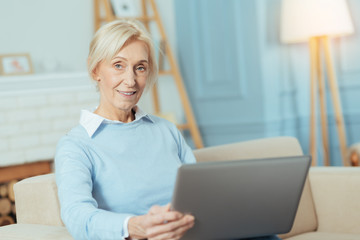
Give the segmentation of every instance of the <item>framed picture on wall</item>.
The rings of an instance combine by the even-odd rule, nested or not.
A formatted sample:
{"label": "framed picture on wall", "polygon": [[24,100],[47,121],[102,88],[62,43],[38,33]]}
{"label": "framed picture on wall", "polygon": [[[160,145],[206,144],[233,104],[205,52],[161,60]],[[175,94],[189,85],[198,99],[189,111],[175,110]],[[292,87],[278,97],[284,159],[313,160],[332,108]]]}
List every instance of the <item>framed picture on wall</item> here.
{"label": "framed picture on wall", "polygon": [[0,75],[16,75],[31,74],[33,73],[33,69],[31,61],[29,54],[9,54],[7,55],[0,55]]}
{"label": "framed picture on wall", "polygon": [[137,1],[133,0],[111,0],[111,4],[115,15],[118,17],[135,17],[139,15],[139,6]]}

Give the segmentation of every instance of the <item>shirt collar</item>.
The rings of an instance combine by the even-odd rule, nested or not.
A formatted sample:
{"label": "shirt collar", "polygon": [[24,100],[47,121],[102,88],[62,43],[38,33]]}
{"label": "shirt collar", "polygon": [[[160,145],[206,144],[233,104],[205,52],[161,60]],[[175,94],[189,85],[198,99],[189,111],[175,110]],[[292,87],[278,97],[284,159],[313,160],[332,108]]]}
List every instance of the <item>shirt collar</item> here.
{"label": "shirt collar", "polygon": [[[88,134],[90,138],[91,138],[103,122],[105,123],[118,124],[124,124],[123,122],[114,120],[110,120],[103,117],[88,110],[82,110],[81,113],[80,121],[80,125],[84,127]],[[135,111],[135,119],[133,122],[137,121],[144,117],[148,118],[152,123],[153,121],[149,115],[137,106],[136,105],[134,109]]]}

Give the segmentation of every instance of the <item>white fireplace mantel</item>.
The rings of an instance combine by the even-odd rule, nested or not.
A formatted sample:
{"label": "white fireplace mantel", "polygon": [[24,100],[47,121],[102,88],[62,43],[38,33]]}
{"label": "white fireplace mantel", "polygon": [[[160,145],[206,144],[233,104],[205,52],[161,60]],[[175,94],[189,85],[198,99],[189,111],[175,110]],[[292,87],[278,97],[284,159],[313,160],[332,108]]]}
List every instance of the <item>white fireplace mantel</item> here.
{"label": "white fireplace mantel", "polygon": [[69,73],[38,74],[17,76],[0,76],[0,167],[9,166],[41,161],[47,161],[53,159],[57,142],[64,135],[73,127],[78,124],[81,109],[91,109],[98,105],[98,95],[93,81],[89,77],[87,72],[75,72]]}
{"label": "white fireplace mantel", "polygon": [[87,72],[72,72],[70,73],[49,73],[25,75],[9,76],[0,76],[0,96],[16,95],[24,93],[43,92],[50,91],[48,90],[54,91],[61,90],[59,91],[68,90],[79,90],[85,88],[91,88],[95,89],[94,85]]}

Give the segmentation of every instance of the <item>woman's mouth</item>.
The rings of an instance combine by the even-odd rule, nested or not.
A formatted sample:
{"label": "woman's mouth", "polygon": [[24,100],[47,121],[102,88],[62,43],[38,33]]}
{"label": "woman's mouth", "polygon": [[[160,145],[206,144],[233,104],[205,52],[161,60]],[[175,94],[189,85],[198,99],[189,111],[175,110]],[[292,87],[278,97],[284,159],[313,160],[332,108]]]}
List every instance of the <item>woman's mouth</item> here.
{"label": "woman's mouth", "polygon": [[120,91],[118,90],[116,91],[123,95],[127,96],[131,96],[135,94],[137,92],[135,91]]}

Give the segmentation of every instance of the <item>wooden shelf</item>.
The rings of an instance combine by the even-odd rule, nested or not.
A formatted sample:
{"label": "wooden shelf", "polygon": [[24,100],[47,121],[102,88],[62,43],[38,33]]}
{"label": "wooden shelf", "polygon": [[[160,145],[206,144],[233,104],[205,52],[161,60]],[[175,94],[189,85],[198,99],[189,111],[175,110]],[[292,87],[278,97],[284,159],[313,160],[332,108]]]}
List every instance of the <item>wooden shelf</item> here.
{"label": "wooden shelf", "polygon": [[183,130],[189,129],[190,125],[189,127],[189,124],[178,124],[176,125],[178,129]]}
{"label": "wooden shelf", "polygon": [[45,161],[30,163],[19,165],[8,166],[4,167],[0,167],[0,183],[4,183],[8,182],[12,180],[20,180],[26,178],[43,174],[47,174],[52,172],[52,168],[51,166],[53,161],[51,160],[47,160],[49,161]]}
{"label": "wooden shelf", "polygon": [[173,74],[172,71],[168,70],[170,71],[166,71],[162,70],[160,72],[159,70],[159,75],[172,75]]}

